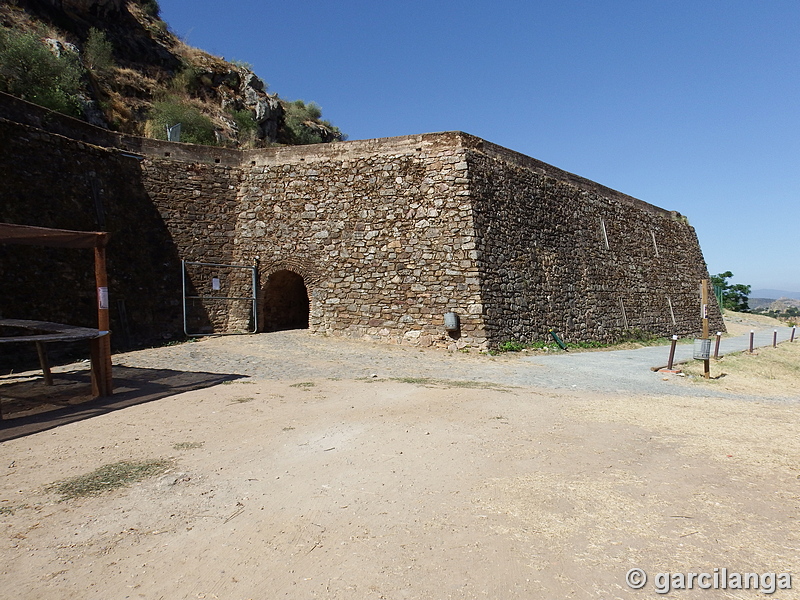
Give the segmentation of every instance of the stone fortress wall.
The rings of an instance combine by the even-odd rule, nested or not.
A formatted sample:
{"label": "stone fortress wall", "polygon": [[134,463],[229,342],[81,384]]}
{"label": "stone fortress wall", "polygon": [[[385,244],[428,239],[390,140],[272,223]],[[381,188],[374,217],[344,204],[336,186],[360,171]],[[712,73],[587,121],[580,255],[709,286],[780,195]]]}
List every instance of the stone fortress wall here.
{"label": "stone fortress wall", "polygon": [[[181,337],[182,321],[180,260],[256,266],[259,330],[269,330],[306,325],[314,332],[420,345],[487,347],[507,340],[541,340],[552,327],[568,341],[617,339],[636,328],[659,334],[695,335],[699,330],[699,281],[708,275],[695,234],[684,218],[464,133],[452,132],[309,146],[240,151],[147,140],[104,131],[6,96],[0,96],[0,221],[85,230],[104,229],[112,233],[108,249],[113,329],[133,345]],[[0,265],[13,285],[0,304],[1,316],[91,324],[93,288],[90,274],[78,258],[35,249],[0,245]],[[224,298],[193,305],[192,327],[207,331],[244,331],[253,326],[247,302],[226,299],[249,294],[250,271],[194,267],[187,271],[192,292]],[[444,313],[459,314],[460,332],[445,332]],[[712,328],[723,327],[716,304],[711,305]],[[216,277],[220,290],[209,287]]]}
{"label": "stone fortress wall", "polygon": [[[636,329],[666,336],[697,334],[700,323],[699,282],[709,276],[695,233],[685,216],[667,211],[475,138],[467,152],[479,250],[480,276],[486,313],[486,326],[491,339],[542,339],[551,327],[569,340],[615,340]],[[724,328],[717,304],[713,304],[711,326],[719,330]]]}

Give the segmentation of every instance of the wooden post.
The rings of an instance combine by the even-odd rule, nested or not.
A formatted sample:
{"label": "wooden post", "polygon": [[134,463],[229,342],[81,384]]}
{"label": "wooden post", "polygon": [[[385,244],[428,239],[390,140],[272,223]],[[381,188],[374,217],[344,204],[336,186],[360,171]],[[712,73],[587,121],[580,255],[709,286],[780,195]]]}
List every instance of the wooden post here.
{"label": "wooden post", "polygon": [[35,343],[44,379],[46,385],[51,386],[54,384],[47,354],[45,347],[44,342],[37,341]]}
{"label": "wooden post", "polygon": [[95,269],[98,315],[98,328],[101,332],[101,336],[92,342],[92,353],[93,367],[93,394],[100,396],[110,396],[113,392],[113,386],[110,341],[110,326],[108,284],[106,265],[106,237],[104,236],[98,239],[98,243],[95,249]]}
{"label": "wooden post", "polygon": [[672,338],[667,367],[666,367],[668,371],[673,369],[676,346],[678,339],[678,335],[673,335]]}
{"label": "wooden post", "polygon": [[[709,340],[708,303],[708,294],[709,282],[707,279],[703,279],[701,283],[701,295],[702,317],[702,340]],[[709,379],[710,377],[710,361],[707,357],[704,361],[704,378]]]}

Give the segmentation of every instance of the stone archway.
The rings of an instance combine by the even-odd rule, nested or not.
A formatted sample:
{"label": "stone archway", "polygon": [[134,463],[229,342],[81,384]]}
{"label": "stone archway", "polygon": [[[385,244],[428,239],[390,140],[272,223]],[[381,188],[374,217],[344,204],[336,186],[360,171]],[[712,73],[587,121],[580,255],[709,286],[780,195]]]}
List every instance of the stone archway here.
{"label": "stone archway", "polygon": [[309,319],[310,305],[308,291],[302,276],[295,272],[283,269],[272,273],[267,279],[264,289],[262,306],[263,310],[260,330],[266,332],[309,328]]}

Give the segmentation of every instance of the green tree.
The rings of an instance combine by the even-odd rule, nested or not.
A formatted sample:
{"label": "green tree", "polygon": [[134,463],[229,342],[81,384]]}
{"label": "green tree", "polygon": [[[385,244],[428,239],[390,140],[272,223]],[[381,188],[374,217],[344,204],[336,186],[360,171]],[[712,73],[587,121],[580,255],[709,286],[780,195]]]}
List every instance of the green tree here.
{"label": "green tree", "polygon": [[727,271],[710,277],[711,281],[718,299],[721,301],[721,308],[739,312],[749,312],[748,298],[751,290],[750,285],[728,283],[728,279],[733,278],[733,272]]}
{"label": "green tree", "polygon": [[114,66],[113,49],[111,44],[104,32],[95,28],[90,28],[88,36],[84,48],[84,54],[86,66],[93,70],[108,70]]}
{"label": "green tree", "polygon": [[0,90],[28,101],[71,116],[80,116],[82,111],[79,96],[83,71],[77,56],[71,52],[63,52],[58,57],[34,33],[0,29]]}

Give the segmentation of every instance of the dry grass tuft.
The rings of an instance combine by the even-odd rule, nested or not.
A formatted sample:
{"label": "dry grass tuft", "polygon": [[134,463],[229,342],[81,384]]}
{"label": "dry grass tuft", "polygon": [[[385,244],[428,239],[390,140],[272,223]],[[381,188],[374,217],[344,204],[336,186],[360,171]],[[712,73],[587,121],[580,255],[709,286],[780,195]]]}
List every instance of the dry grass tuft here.
{"label": "dry grass tuft", "polygon": [[105,465],[89,473],[54,483],[47,487],[47,491],[52,491],[61,495],[60,502],[76,498],[97,495],[164,472],[174,463],[168,459],[156,459],[147,461],[122,461]]}
{"label": "dry grass tuft", "polygon": [[242,397],[238,398],[234,398],[232,403],[239,403],[239,404],[243,403],[247,403],[252,401],[255,399],[252,397]]}
{"label": "dry grass tuft", "polygon": [[215,56],[203,50],[191,46],[180,40],[172,47],[176,55],[183,59],[185,63],[209,70],[214,70],[223,72],[230,68],[230,64],[226,62],[223,58]]}
{"label": "dry grass tuft", "polygon": [[419,385],[427,387],[455,388],[478,389],[485,389],[503,392],[510,392],[514,386],[506,386],[490,382],[473,381],[465,380],[448,380],[423,377],[400,377],[398,378],[390,378],[391,381]]}
{"label": "dry grass tuft", "polygon": [[185,450],[198,449],[204,447],[204,442],[180,442],[173,445],[173,449],[178,450]]}
{"label": "dry grass tuft", "polygon": [[288,387],[303,388],[307,388],[314,387],[316,383],[312,382],[301,382],[293,384],[292,384]]}

